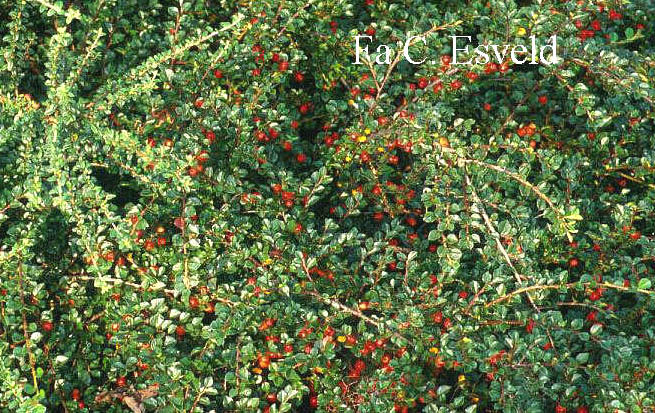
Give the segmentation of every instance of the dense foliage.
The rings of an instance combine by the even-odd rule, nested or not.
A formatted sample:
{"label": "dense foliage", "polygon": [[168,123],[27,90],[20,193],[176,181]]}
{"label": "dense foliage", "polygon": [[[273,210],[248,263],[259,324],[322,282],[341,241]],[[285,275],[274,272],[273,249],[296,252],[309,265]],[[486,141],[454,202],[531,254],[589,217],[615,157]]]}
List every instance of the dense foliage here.
{"label": "dense foliage", "polygon": [[[655,265],[655,49],[655,4],[650,0],[256,0],[0,0],[0,411],[13,412],[363,411],[655,412]],[[473,43],[525,44],[557,34],[561,61],[554,65],[452,65],[448,58],[453,34],[473,36]],[[370,34],[372,51],[382,43],[396,46],[391,65],[354,64],[354,35]],[[397,59],[407,35],[429,33],[427,44],[414,43],[411,53],[431,58],[421,66]]]}

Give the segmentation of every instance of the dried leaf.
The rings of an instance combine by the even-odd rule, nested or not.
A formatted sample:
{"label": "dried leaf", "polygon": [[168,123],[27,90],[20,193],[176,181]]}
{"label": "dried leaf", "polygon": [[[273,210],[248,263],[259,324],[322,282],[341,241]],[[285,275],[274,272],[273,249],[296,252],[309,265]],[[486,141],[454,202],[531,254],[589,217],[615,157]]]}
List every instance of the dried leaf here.
{"label": "dried leaf", "polygon": [[110,402],[114,399],[118,399],[124,403],[135,413],[143,413],[145,410],[142,401],[157,395],[159,386],[158,384],[154,384],[142,390],[136,390],[132,387],[128,390],[108,391],[102,392],[96,395],[95,400],[96,403],[103,403]]}

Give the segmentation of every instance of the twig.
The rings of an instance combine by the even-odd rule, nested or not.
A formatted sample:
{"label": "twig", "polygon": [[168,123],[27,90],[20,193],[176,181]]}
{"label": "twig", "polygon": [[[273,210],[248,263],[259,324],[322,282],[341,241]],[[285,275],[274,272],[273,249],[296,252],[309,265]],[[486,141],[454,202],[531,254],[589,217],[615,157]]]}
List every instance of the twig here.
{"label": "twig", "polygon": [[[503,174],[518,182],[529,189],[547,204],[550,209],[554,212],[558,219],[564,220],[562,213],[555,205],[553,201],[536,186],[524,179],[520,175],[505,168],[474,159],[459,159],[458,161],[465,164],[473,164],[487,168]],[[571,231],[569,231],[568,227],[565,227],[567,237],[571,242],[573,238]]]}
{"label": "twig", "polygon": [[[330,305],[335,308],[339,310],[350,314],[359,318],[363,320],[367,323],[381,330],[382,330],[382,324],[379,322],[367,316],[360,311],[349,307],[343,304],[336,300],[324,297],[319,293],[315,291],[307,291],[306,294],[315,297],[324,303]],[[397,332],[393,332],[393,335],[396,337],[409,342],[409,340]]]}
{"label": "twig", "polygon": [[[100,280],[109,283],[117,285],[123,285],[131,287],[136,289],[148,291],[162,291],[166,294],[172,296],[176,296],[178,293],[178,291],[170,289],[162,289],[150,287],[145,287],[136,283],[114,278],[102,277],[96,277],[81,275],[73,275],[73,279],[84,281],[91,281]],[[225,298],[215,296],[211,298],[217,301],[230,307],[238,306],[237,303]]]}
{"label": "twig", "polygon": [[[521,288],[496,299],[484,305],[487,308],[497,304],[508,300],[516,295],[532,291],[536,291],[558,289],[566,289],[578,286],[591,286],[592,283],[582,283],[572,282],[572,283],[557,285],[559,284],[551,285],[538,285]],[[629,287],[607,283],[594,284],[603,288],[613,289],[626,292],[636,292],[647,295],[655,295],[655,290],[637,289],[633,290]]]}
{"label": "twig", "polygon": [[285,33],[292,21],[296,19],[300,14],[303,10],[310,6],[314,1],[315,0],[309,0],[305,5],[301,6],[291,17],[280,31],[276,37],[276,39],[278,39]]}
{"label": "twig", "polygon": [[24,294],[23,274],[22,265],[22,261],[19,261],[18,266],[18,273],[19,289],[21,304],[22,325],[25,343],[25,347],[28,354],[35,392],[35,394],[39,394],[39,389],[36,374],[36,369],[35,367],[36,363],[34,355],[31,349],[31,342],[30,337],[28,333],[28,327],[26,314],[25,309],[26,304]]}
{"label": "twig", "polygon": [[[400,62],[403,57],[403,53],[399,51],[394,59],[387,69],[384,77],[377,88],[377,92],[374,101],[369,110],[369,113],[372,113],[381,95],[384,88],[392,73],[395,68]],[[444,30],[452,27],[456,27],[463,23],[461,20],[459,20],[454,22],[439,26],[434,26],[427,31],[420,35],[416,37],[411,41],[409,42],[408,46],[411,46],[418,42],[420,38],[424,38],[435,32]],[[377,78],[376,81],[377,84]]]}
{"label": "twig", "polygon": [[[514,266],[509,256],[500,239],[500,236],[487,214],[483,204],[476,191],[465,168],[464,169],[464,175],[468,186],[470,187],[473,201],[477,204],[486,226],[489,231],[496,242],[496,246],[505,260],[512,270],[515,278],[518,284],[521,285],[523,280],[527,277],[521,275]],[[527,291],[526,295],[530,304],[534,308],[537,313],[542,313],[536,305]],[[547,327],[546,329],[551,345],[555,348],[555,344]]]}

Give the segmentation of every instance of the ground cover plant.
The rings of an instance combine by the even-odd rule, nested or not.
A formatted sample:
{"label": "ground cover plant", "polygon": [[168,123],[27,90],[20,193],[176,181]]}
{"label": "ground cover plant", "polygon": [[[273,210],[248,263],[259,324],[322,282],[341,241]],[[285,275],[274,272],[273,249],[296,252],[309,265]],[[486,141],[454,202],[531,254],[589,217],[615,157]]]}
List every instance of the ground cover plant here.
{"label": "ground cover plant", "polygon": [[[649,0],[256,0],[0,0],[0,411],[7,412],[389,412],[655,412],[655,252],[654,3]],[[556,64],[453,64],[451,35],[471,36],[471,44],[525,44],[557,34],[560,59]],[[355,35],[368,35],[371,53],[380,44],[393,45],[390,65],[367,60],[355,65]],[[407,35],[430,35],[410,45],[412,56],[428,60],[415,66],[401,58]]]}

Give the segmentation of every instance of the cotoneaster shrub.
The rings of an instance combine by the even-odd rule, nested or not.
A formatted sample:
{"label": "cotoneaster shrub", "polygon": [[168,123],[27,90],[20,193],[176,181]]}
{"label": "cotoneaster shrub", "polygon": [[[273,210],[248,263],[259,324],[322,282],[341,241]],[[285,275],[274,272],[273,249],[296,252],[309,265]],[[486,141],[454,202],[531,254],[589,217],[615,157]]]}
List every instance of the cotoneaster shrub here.
{"label": "cotoneaster shrub", "polygon": [[[252,2],[184,0],[1,0],[0,6],[0,410],[8,412],[99,412],[358,411],[651,412],[655,410],[654,247],[655,164],[653,2],[649,0],[509,1],[260,0]],[[474,42],[527,44],[532,33],[542,40],[557,33],[562,61],[556,65],[453,66],[448,59],[452,34],[473,36]],[[354,65],[354,35],[367,33],[377,43],[401,45],[407,35],[433,32],[425,46],[417,42],[412,53],[431,57],[429,64]]]}

